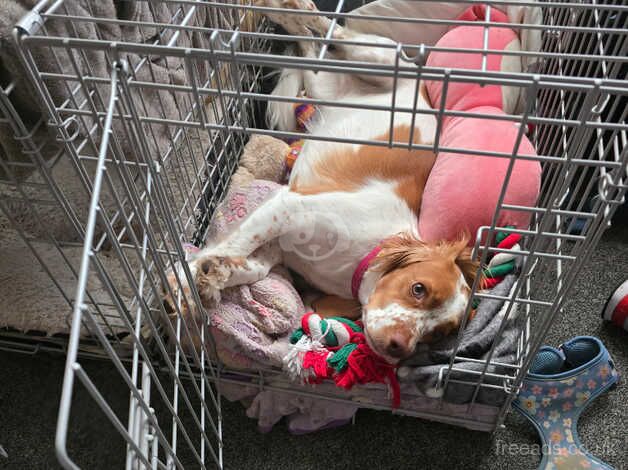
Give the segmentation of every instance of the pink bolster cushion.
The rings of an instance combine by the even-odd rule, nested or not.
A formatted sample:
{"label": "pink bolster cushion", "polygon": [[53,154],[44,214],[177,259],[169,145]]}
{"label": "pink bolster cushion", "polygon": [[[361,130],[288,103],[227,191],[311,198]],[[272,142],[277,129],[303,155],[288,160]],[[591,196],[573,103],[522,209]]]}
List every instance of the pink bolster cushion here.
{"label": "pink bolster cushion", "polygon": [[[448,152],[440,152],[425,187],[419,220],[419,233],[424,240],[453,239],[465,230],[474,237],[478,228],[491,223],[503,185],[510,159]],[[440,143],[442,147],[512,154],[519,128],[515,122],[476,117],[450,117],[444,120]],[[483,87],[476,83],[450,82],[445,107],[451,109],[489,115],[504,115],[504,91],[500,85],[487,85]],[[541,169],[539,163],[531,160],[517,159],[507,187],[504,203],[533,207],[539,194]],[[426,62],[429,67],[481,69],[482,57],[480,53],[461,53],[433,51]],[[460,26],[451,30],[442,37],[437,46],[451,48],[482,48],[484,28],[480,27]],[[513,30],[506,28],[489,28],[489,49],[502,50],[517,39]],[[498,220],[498,226],[512,225],[525,229],[529,224],[529,213],[520,211],[501,211]],[[443,82],[430,81],[425,83],[432,105],[436,108],[440,105]],[[517,155],[536,155],[534,148],[524,135],[518,149]],[[487,69],[493,71],[502,70],[502,56],[488,55]],[[468,19],[471,14],[483,21],[482,5],[476,5],[464,12],[461,18]],[[506,22],[505,15],[494,9],[490,18],[494,21]]]}
{"label": "pink bolster cushion", "polygon": [[[465,230],[475,237],[478,227],[490,225],[503,186],[510,159],[457,153],[441,152],[438,156],[425,188],[419,221],[419,233],[424,240],[453,239]],[[512,153],[519,128],[513,122],[488,119],[455,117],[450,119],[442,134],[441,146],[470,150]],[[537,161],[516,159],[503,202],[509,204],[533,206],[538,196],[540,180],[540,167]],[[528,212],[501,210],[498,222],[499,226],[513,225],[525,229],[529,224]],[[535,155],[535,151],[529,140],[523,136],[518,149],[518,155]],[[504,114],[499,108],[486,106],[472,109],[475,113]]]}

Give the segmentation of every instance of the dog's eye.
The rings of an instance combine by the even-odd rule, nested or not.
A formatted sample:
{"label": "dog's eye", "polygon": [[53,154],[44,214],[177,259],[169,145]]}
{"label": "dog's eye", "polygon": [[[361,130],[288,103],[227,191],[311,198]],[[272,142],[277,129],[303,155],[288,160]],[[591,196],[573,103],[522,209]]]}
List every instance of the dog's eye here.
{"label": "dog's eye", "polygon": [[412,294],[415,298],[420,299],[424,297],[426,293],[426,289],[424,285],[420,283],[415,283],[414,285],[413,283],[411,290]]}

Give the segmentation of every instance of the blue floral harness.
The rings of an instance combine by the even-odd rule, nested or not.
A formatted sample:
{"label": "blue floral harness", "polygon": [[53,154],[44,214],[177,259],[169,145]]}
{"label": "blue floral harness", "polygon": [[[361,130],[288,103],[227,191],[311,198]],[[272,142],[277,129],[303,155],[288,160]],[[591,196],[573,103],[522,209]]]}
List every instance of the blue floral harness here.
{"label": "blue floral harness", "polygon": [[519,395],[513,406],[532,422],[538,431],[543,442],[543,458],[539,468],[547,470],[601,469],[613,469],[611,467],[585,450],[577,435],[577,422],[581,413],[595,398],[615,384],[619,378],[613,362],[607,350],[598,338],[587,336],[579,336],[568,341],[558,348],[544,346],[540,349],[520,390]]}

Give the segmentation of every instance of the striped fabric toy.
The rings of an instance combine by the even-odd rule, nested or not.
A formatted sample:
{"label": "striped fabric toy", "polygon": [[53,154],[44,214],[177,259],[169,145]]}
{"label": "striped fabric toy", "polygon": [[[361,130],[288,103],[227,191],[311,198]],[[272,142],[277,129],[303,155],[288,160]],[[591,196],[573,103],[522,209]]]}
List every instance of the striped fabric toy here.
{"label": "striped fabric toy", "polygon": [[[502,281],[506,275],[515,271],[516,267],[516,258],[521,255],[516,252],[521,252],[520,240],[522,239],[520,234],[498,231],[495,237],[495,241],[499,249],[509,250],[509,252],[498,252],[491,257],[489,263],[483,270],[484,279],[480,287],[483,290],[490,290]],[[480,298],[474,298],[472,308],[475,309],[480,305]],[[505,228],[513,228],[515,227],[509,226]]]}
{"label": "striped fabric toy", "polygon": [[520,243],[521,235],[514,233],[509,234],[500,230],[496,235],[497,248],[510,250],[507,252],[497,252],[490,260],[487,267],[483,271],[485,279],[482,287],[485,289],[490,289],[502,281],[506,275],[514,272],[516,265],[516,257],[520,256],[517,252],[521,251]]}
{"label": "striped fabric toy", "polygon": [[400,389],[396,374],[396,366],[389,363],[373,352],[366,342],[361,324],[341,317],[322,318],[313,311],[302,316],[301,327],[294,332],[290,338],[293,348],[284,358],[284,369],[292,380],[307,384],[316,384],[328,379],[333,380],[337,386],[349,390],[355,385],[375,382],[388,384],[391,392],[393,409],[400,405]]}
{"label": "striped fabric toy", "polygon": [[603,319],[612,323],[627,331],[628,331],[628,280],[626,280],[611,294],[602,312]]}

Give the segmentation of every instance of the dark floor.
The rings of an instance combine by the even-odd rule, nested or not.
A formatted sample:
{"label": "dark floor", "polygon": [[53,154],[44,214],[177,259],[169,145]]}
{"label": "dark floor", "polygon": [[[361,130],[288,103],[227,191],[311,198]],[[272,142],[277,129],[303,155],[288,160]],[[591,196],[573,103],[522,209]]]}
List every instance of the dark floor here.
{"label": "dark floor", "polygon": [[[520,447],[518,452],[509,452],[511,443],[532,445],[537,442],[534,429],[516,414],[510,413],[505,428],[492,435],[377,411],[360,411],[356,425],[299,437],[290,435],[281,424],[268,434],[258,434],[255,422],[246,417],[241,405],[225,403],[224,408],[225,462],[228,469],[254,468],[259,469],[379,468],[478,469],[534,469],[540,461],[535,448]],[[0,352],[0,442],[9,458],[0,457],[0,468],[23,469],[58,468],[53,449],[54,432],[64,359],[40,354],[34,357]],[[600,337],[608,347],[624,377],[628,377],[628,333],[602,322],[598,314],[613,287],[628,277],[628,220],[623,220],[605,234],[598,248],[586,265],[571,294],[564,311],[549,333],[547,342],[555,345],[575,335],[590,334]],[[617,469],[628,469],[628,386],[624,380],[620,386],[597,400],[581,419],[580,434],[584,445]],[[94,401],[85,393],[77,393],[68,448],[72,457],[84,468],[119,468],[123,467],[124,447],[109,422],[94,410]],[[124,416],[128,403],[128,392],[122,383],[112,382],[111,376],[117,376],[106,363],[95,362],[86,366],[90,375],[117,412]]]}

